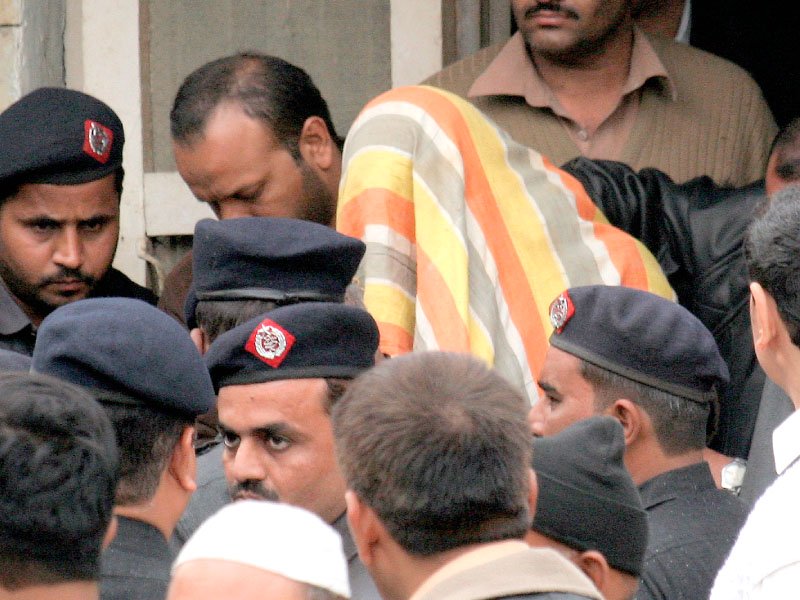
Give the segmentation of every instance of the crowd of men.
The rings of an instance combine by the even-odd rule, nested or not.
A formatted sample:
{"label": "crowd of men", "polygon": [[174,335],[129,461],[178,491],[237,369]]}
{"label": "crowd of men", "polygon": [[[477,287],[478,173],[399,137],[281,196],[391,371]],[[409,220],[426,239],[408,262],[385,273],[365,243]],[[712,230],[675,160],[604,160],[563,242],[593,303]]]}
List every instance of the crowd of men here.
{"label": "crowd of men", "polygon": [[159,298],[111,267],[119,231],[124,129],[112,108],[85,93],[59,88],[36,89],[0,113],[0,600],[197,600],[204,598],[315,600],[676,599],[791,598],[800,584],[793,489],[800,487],[800,374],[800,118],[778,130],[756,82],[735,64],[687,45],[690,3],[623,0],[512,0],[517,34],[413,86],[388,91],[367,103],[344,140],[336,132],[325,100],[304,70],[277,57],[247,51],[210,62],[185,77],[169,114],[177,170],[198,200],[208,203],[218,218],[197,222],[192,250],[167,277]]}

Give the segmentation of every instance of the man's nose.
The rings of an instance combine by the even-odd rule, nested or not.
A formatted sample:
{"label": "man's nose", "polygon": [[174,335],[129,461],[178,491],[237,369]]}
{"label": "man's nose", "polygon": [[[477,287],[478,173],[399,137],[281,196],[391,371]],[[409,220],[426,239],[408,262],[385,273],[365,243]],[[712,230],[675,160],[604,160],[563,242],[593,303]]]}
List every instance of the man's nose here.
{"label": "man's nose", "polygon": [[216,216],[221,220],[236,218],[241,218],[257,216],[253,211],[252,203],[248,202],[244,202],[234,199],[226,199],[216,203],[215,209]]}
{"label": "man's nose", "polygon": [[67,227],[60,233],[56,241],[56,246],[53,256],[53,261],[60,266],[71,269],[77,269],[81,267],[84,259],[83,242],[79,233],[75,228]]}
{"label": "man's nose", "polygon": [[546,420],[546,412],[545,407],[546,401],[539,398],[529,411],[528,416],[528,423],[532,432],[536,436],[544,436],[544,427]]}
{"label": "man's nose", "polygon": [[264,451],[260,444],[254,440],[244,439],[240,443],[230,464],[231,476],[235,481],[241,482],[251,480],[262,481],[266,479],[268,473],[265,466]]}

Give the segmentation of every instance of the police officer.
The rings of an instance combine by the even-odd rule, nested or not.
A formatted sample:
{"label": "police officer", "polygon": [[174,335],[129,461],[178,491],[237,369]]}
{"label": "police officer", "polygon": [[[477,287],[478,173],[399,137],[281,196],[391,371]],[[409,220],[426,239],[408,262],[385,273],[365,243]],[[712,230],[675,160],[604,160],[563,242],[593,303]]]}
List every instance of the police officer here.
{"label": "police officer", "polygon": [[36,329],[44,318],[56,307],[87,297],[124,296],[155,303],[156,296],[111,267],[119,234],[119,205],[123,179],[122,154],[124,135],[122,123],[112,109],[102,102],[81,92],[59,88],[41,88],[20,99],[0,115],[0,347],[31,355]]}
{"label": "police officer", "polygon": [[[371,600],[381,598],[357,553],[347,526],[344,479],[335,461],[330,411],[356,376],[373,366],[378,342],[377,324],[365,310],[337,303],[308,302],[281,307],[252,319],[218,337],[205,357],[215,386],[219,393],[219,424],[224,446],[222,462],[228,487],[226,498],[213,498],[215,502],[255,498],[280,501],[310,510],[334,527],[342,537],[348,568],[353,600]],[[209,515],[220,507],[216,505],[205,507]]]}
{"label": "police officer", "polygon": [[531,410],[531,424],[536,434],[553,435],[573,423],[596,414],[611,415],[623,425],[625,442],[624,462],[638,489],[648,517],[649,537],[637,600],[705,597],[748,512],[742,503],[730,493],[717,489],[703,454],[709,409],[717,400],[717,392],[728,379],[728,371],[710,331],[684,307],[646,292],[618,286],[588,286],[571,288],[558,296],[549,309],[553,329],[539,382],[545,396]]}
{"label": "police officer", "polygon": [[195,487],[194,419],[199,414],[208,411],[216,401],[205,365],[185,330],[176,321],[156,308],[138,300],[121,298],[85,299],[56,309],[41,323],[33,356],[32,370],[54,376],[89,389],[106,410],[114,426],[120,453],[121,476],[115,499],[118,530],[113,542],[103,555],[101,575],[101,599],[154,600],[165,597],[169,578],[169,569],[173,557],[167,542]]}

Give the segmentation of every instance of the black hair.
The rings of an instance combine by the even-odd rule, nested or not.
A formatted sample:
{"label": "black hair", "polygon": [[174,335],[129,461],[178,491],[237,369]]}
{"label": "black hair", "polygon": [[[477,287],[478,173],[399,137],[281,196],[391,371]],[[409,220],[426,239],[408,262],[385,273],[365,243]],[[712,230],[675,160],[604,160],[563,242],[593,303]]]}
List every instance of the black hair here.
{"label": "black hair", "polygon": [[775,300],[778,311],[787,328],[792,341],[795,345],[800,346],[800,185],[790,185],[776,193],[762,205],[745,235],[744,248],[750,279],[760,284],[765,291]]}
{"label": "black hair", "polygon": [[479,360],[466,354],[428,352],[408,354],[382,362],[353,381],[341,400],[333,406],[332,415],[338,460],[350,489],[375,512],[394,540],[411,555],[428,556],[467,545],[522,537],[530,525],[528,503],[533,440],[525,418],[529,407],[519,391]]}
{"label": "black hair", "polygon": [[688,451],[701,449],[706,446],[706,427],[711,408],[716,402],[716,392],[709,393],[708,401],[700,402],[669,393],[629,379],[581,359],[580,364],[580,375],[591,385],[595,395],[595,411],[601,412],[619,398],[627,398],[641,407],[650,418],[658,442],[665,454],[671,456],[682,454]]}
{"label": "black hair", "polygon": [[65,382],[40,374],[14,373],[0,375],[0,588],[15,590],[35,585],[97,580],[102,543],[112,516],[114,492],[117,481],[117,451],[113,429],[104,411],[86,391]]}
{"label": "black hair", "polygon": [[298,143],[303,126],[309,117],[316,116],[322,118],[332,138],[341,151],[344,142],[336,133],[326,102],[308,74],[303,70],[280,58],[249,51],[214,60],[198,68],[185,79],[178,90],[170,115],[171,135],[177,143],[188,144],[200,137],[211,114],[223,102],[236,102],[248,116],[263,122],[297,161],[300,157]]}

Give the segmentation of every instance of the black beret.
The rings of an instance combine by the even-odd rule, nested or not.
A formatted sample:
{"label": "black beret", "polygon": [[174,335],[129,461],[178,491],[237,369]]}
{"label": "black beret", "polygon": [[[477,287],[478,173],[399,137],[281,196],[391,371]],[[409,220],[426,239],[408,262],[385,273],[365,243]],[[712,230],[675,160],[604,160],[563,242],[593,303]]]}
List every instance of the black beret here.
{"label": "black beret", "polygon": [[612,567],[637,576],[641,573],[648,535],[647,515],[642,505],[638,491],[623,462],[625,446],[622,426],[614,418],[599,416],[577,422],[554,436],[534,439],[533,466],[538,481],[538,496],[532,529],[579,551],[592,550],[600,551]]}
{"label": "black beret", "polygon": [[350,283],[367,248],[360,240],[339,233],[329,227],[307,221],[285,218],[252,217],[218,221],[210,219],[199,220],[195,228],[193,244],[193,286],[186,300],[185,313],[187,323],[193,325],[197,300],[241,300],[256,299],[273,301],[280,305],[305,301],[343,301],[345,290]]}
{"label": "black beret", "polygon": [[289,379],[318,378],[353,378],[363,371],[373,366],[378,343],[378,330],[375,321],[365,310],[341,304],[329,303],[302,303],[281,307],[246,322],[223,334],[214,341],[205,357],[215,390],[228,386]]}
{"label": "black beret", "polygon": [[[95,390],[111,393],[161,411],[191,417],[208,412],[216,402],[210,379],[201,356],[184,328],[170,316],[142,301],[126,298],[99,298],[77,301],[58,308],[44,319],[38,331],[34,349],[32,369]],[[109,401],[108,394],[95,394],[100,401]]]}
{"label": "black beret", "polygon": [[711,333],[698,319],[682,306],[650,293],[626,287],[597,285],[571,288],[554,300],[550,307],[550,321],[555,329],[550,338],[550,345],[623,377],[677,396],[700,402],[706,402],[715,397],[716,390],[729,380],[728,370]]}
{"label": "black beret", "polygon": [[4,349],[0,349],[0,373],[5,372],[29,372],[31,364],[31,359],[29,356],[8,350]]}
{"label": "black beret", "polygon": [[124,136],[122,123],[114,111],[102,101],[78,91],[61,88],[40,88],[17,101],[0,114],[0,185],[6,186],[27,183],[45,183],[67,185],[84,183],[100,179],[114,172],[121,167]]}

